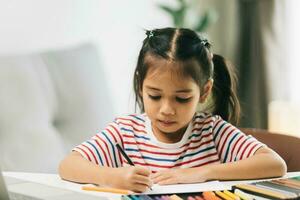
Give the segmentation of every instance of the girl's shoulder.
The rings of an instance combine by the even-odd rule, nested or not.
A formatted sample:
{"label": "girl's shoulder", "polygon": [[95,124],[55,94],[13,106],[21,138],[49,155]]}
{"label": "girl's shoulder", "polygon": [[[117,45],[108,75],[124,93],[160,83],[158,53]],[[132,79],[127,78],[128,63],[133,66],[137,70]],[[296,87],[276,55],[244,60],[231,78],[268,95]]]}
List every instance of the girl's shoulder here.
{"label": "girl's shoulder", "polygon": [[222,118],[218,115],[214,115],[210,113],[202,112],[196,112],[196,113],[193,119],[193,122],[200,123],[214,123],[220,120],[222,120]]}
{"label": "girl's shoulder", "polygon": [[115,118],[114,122],[120,125],[120,124],[135,125],[139,125],[144,126],[144,125],[146,121],[146,115],[144,114],[129,114],[127,115],[126,115]]}

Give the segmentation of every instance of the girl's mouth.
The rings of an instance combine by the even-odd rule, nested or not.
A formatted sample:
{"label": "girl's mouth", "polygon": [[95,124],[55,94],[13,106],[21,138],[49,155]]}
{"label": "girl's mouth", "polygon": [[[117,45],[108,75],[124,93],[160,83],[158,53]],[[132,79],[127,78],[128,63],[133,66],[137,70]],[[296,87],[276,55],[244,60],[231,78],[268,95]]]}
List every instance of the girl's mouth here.
{"label": "girl's mouth", "polygon": [[160,124],[162,124],[164,126],[170,126],[176,123],[175,121],[162,120],[158,120]]}

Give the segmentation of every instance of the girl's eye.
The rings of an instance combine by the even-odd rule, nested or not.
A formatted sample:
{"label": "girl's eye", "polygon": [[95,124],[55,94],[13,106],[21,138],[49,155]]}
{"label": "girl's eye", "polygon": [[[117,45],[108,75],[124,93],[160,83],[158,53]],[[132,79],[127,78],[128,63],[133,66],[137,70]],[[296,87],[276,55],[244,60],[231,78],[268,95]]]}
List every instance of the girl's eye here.
{"label": "girl's eye", "polygon": [[148,94],[149,98],[153,100],[158,100],[162,97],[158,95],[157,96]]}
{"label": "girl's eye", "polygon": [[186,102],[190,101],[191,97],[187,98],[176,97],[176,101],[180,103],[188,103]]}

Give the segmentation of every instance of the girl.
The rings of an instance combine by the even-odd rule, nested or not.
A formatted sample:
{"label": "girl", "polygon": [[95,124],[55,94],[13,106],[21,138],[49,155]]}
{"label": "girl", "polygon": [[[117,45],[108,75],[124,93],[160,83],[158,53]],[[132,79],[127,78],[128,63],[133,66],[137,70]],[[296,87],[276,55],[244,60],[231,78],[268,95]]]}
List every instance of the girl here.
{"label": "girl", "polygon": [[[286,173],[286,164],[280,156],[251,136],[247,136],[234,126],[238,119],[239,109],[239,103],[235,94],[234,75],[221,56],[212,54],[210,50],[210,44],[191,30],[180,28],[164,28],[145,32],[147,36],[140,51],[134,77],[134,88],[137,102],[143,113],[117,118],[103,130],[87,141],[74,148],[72,152],[61,162],[59,169],[60,176],[64,179],[77,182],[92,183],[104,186],[127,189],[137,192],[143,192],[154,183],[161,184],[192,183],[210,180],[252,179],[281,176]],[[209,110],[197,112],[197,106],[204,103],[210,95],[214,103]],[[131,166],[116,147],[116,143],[120,145],[132,161]]]}

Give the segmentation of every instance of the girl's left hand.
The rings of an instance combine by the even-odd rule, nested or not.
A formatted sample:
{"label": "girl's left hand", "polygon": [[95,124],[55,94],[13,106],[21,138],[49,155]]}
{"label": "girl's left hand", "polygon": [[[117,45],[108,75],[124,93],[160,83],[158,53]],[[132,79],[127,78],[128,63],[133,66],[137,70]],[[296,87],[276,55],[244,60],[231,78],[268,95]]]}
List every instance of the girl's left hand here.
{"label": "girl's left hand", "polygon": [[171,169],[159,171],[151,175],[151,180],[152,178],[153,183],[161,185],[175,184],[184,183],[195,183],[207,181],[206,176],[207,171],[203,166],[201,169],[199,168]]}

